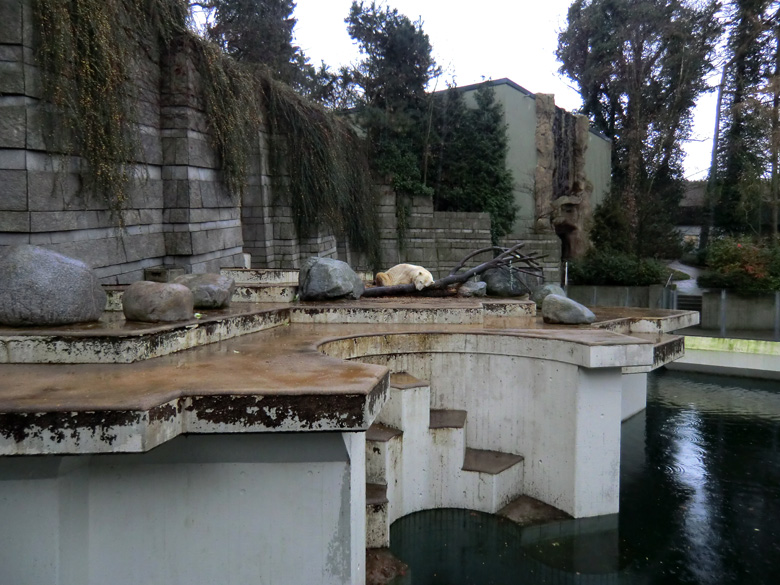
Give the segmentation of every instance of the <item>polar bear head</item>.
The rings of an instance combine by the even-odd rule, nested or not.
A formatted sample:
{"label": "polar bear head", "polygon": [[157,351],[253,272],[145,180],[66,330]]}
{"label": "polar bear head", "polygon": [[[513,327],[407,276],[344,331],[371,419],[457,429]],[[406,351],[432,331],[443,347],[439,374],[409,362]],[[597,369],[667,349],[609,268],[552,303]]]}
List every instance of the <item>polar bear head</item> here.
{"label": "polar bear head", "polygon": [[413,278],[413,282],[415,287],[418,291],[429,286],[433,284],[434,280],[430,272],[423,268],[419,268]]}

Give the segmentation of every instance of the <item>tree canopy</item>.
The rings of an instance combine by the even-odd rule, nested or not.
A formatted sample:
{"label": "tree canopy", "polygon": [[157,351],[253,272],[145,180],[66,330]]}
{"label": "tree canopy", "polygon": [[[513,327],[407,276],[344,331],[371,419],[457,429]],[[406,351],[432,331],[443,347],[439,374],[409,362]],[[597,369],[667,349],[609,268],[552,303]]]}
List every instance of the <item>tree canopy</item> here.
{"label": "tree canopy", "polygon": [[[682,192],[682,141],[690,135],[692,110],[698,96],[707,90],[705,77],[712,67],[711,58],[721,28],[714,16],[719,6],[715,0],[704,3],[679,0],[575,0],[569,9],[567,28],[560,33],[557,55],[562,65],[560,70],[576,82],[583,100],[583,110],[595,128],[613,140],[613,190],[607,209],[597,210],[601,215],[593,241],[607,240],[626,251],[644,256],[662,254],[674,243],[673,214]],[[598,226],[611,234],[598,234]]]}

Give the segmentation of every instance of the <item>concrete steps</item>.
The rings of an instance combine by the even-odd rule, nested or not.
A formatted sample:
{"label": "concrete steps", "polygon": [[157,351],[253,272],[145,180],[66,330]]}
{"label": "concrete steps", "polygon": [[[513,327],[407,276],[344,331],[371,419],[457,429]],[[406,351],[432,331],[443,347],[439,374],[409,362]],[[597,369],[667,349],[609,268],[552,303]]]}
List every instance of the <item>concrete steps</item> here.
{"label": "concrete steps", "polygon": [[231,302],[274,303],[289,303],[293,301],[297,293],[298,283],[298,270],[227,268],[222,268],[220,274],[233,278],[236,286]]}
{"label": "concrete steps", "polygon": [[[298,286],[298,270],[272,269],[221,268],[221,274],[233,278],[236,284],[236,288],[231,302],[274,303],[292,303],[297,294]],[[365,282],[372,282],[374,273],[363,272],[357,272],[358,276]]]}
{"label": "concrete steps", "polygon": [[391,374],[389,396],[375,423],[366,433],[366,465],[367,497],[367,548],[389,547],[389,525],[400,517],[424,509],[455,507],[495,513],[523,492],[523,457],[516,454],[468,447],[466,439],[467,412],[461,409],[430,409],[430,385],[406,373]]}
{"label": "concrete steps", "polygon": [[679,310],[697,311],[702,312],[702,295],[691,295],[677,294],[677,304],[675,308]]}

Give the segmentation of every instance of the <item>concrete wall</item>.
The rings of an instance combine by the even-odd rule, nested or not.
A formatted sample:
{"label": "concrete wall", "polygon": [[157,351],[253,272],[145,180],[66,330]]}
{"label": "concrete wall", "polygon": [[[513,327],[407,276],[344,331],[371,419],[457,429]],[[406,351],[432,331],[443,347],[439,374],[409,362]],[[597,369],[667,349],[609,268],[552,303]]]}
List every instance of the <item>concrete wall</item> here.
{"label": "concrete wall", "polygon": [[[619,501],[619,473],[620,425],[623,418],[623,377],[617,361],[614,367],[588,368],[569,362],[573,351],[563,346],[541,344],[534,347],[545,356],[531,355],[519,344],[494,336],[463,340],[459,335],[428,335],[409,341],[403,353],[398,352],[391,335],[365,343],[365,347],[335,344],[325,349],[328,354],[346,357],[335,349],[356,353],[359,361],[383,365],[395,372],[406,372],[430,384],[430,408],[467,410],[465,445],[471,448],[519,454],[525,457],[522,492],[578,517],[617,513]],[[457,492],[458,486],[444,488]],[[407,502],[403,505],[420,505]]]}
{"label": "concrete wall", "polygon": [[667,308],[664,295],[665,287],[661,285],[641,286],[602,286],[580,285],[568,285],[566,294],[572,299],[587,306],[624,307]]}
{"label": "concrete wall", "polygon": [[[725,326],[727,331],[742,330],[773,330],[780,321],[780,296],[771,293],[762,295],[742,296],[732,292],[726,292],[725,309]],[[702,329],[721,329],[721,291],[703,292],[702,299],[701,324]]]}
{"label": "concrete wall", "polygon": [[[502,79],[491,82],[498,102],[502,104],[508,129],[509,151],[507,157],[507,166],[513,173],[515,198],[519,211],[513,231],[516,235],[514,239],[522,239],[534,231],[534,206],[535,172],[537,164],[537,153],[535,135],[537,122],[535,95],[508,79]],[[593,184],[593,192],[591,196],[591,209],[603,201],[609,193],[611,182],[611,141],[592,130],[589,134],[588,148],[585,154],[585,169],[588,179]],[[464,87],[466,103],[472,106],[475,102],[473,95],[478,85]]]}
{"label": "concrete wall", "polygon": [[[186,47],[168,54],[155,40],[141,40],[131,79],[138,93],[138,126],[140,147],[136,162],[137,179],[130,184],[127,205],[119,215],[111,211],[102,195],[83,191],[79,158],[68,159],[49,152],[43,137],[41,78],[34,57],[32,0],[6,0],[0,6],[0,245],[37,244],[79,259],[92,266],[105,284],[126,284],[143,278],[143,269],[162,265],[183,267],[189,272],[216,272],[222,267],[243,266],[243,252],[249,253],[254,268],[296,268],[309,256],[339,257],[361,271],[374,268],[329,228],[319,228],[304,238],[297,235],[291,207],[273,193],[273,184],[285,178],[272,176],[268,156],[273,140],[262,130],[257,140],[244,196],[229,192],[223,183],[200,93],[200,78]],[[404,242],[399,246],[395,195],[387,186],[380,188],[380,244],[383,269],[402,261],[424,265],[437,276],[446,274],[468,252],[490,245],[489,220],[487,214],[434,213],[430,199],[412,200]],[[511,156],[516,176],[516,192],[523,209],[532,214],[533,133],[513,132]],[[514,125],[526,125],[533,120],[533,97],[511,100],[517,90],[501,85],[497,90]],[[548,278],[556,279],[559,253],[548,269]],[[524,234],[514,234],[505,244],[514,245]]]}
{"label": "concrete wall", "polygon": [[591,209],[595,210],[596,206],[603,202],[609,194],[611,187],[611,158],[612,142],[598,133],[591,130],[589,134],[588,147],[585,154],[585,169],[586,175],[593,186],[593,191],[591,195]]}
{"label": "concrete wall", "polygon": [[44,139],[43,108],[40,72],[34,60],[34,26],[30,0],[6,0],[0,4],[0,157],[0,246],[25,243],[40,245],[83,260],[92,266],[105,283],[123,283],[140,279],[145,267],[167,264],[180,264],[195,272],[214,271],[220,267],[240,264],[242,244],[239,198],[222,187],[213,151],[209,144],[203,109],[191,88],[197,83],[187,54],[162,55],[156,42],[146,41],[131,69],[138,96],[139,150],[136,161],[136,179],[129,188],[129,199],[120,218],[113,213],[102,195],[83,192],[78,160],[49,155]]}
{"label": "concrete wall", "polygon": [[340,584],[364,583],[365,535],[365,433],[316,433],[312,434],[187,436],[176,439],[146,454],[24,458],[0,458],[0,576],[0,582],[15,585],[128,585],[140,583],[301,584],[321,583]]}

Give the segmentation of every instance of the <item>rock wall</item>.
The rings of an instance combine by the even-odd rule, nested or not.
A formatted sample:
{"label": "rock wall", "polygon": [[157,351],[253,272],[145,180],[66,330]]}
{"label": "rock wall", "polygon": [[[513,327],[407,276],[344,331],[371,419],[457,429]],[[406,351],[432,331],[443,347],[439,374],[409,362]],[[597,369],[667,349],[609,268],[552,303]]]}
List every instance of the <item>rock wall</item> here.
{"label": "rock wall", "polygon": [[[314,229],[305,239],[298,236],[291,207],[274,195],[272,185],[284,177],[272,177],[268,161],[270,137],[263,132],[258,135],[247,187],[241,196],[228,190],[221,179],[218,158],[211,144],[208,122],[200,95],[200,80],[186,43],[169,52],[153,41],[141,40],[131,71],[136,92],[140,146],[125,208],[117,215],[101,195],[82,189],[81,160],[50,152],[46,143],[40,73],[35,60],[35,27],[32,15],[32,0],[3,0],[0,4],[0,246],[28,243],[48,248],[89,263],[104,284],[126,284],[142,279],[145,267],[180,266],[188,272],[216,272],[221,267],[244,266],[244,253],[250,254],[253,268],[296,268],[309,256],[337,257],[360,269],[371,269],[366,258],[350,249],[349,243],[326,228]],[[434,213],[431,200],[415,198],[407,203],[403,246],[399,246],[397,206],[400,202],[390,187],[381,186],[379,206],[381,262],[384,268],[403,261],[424,265],[437,276],[446,274],[467,252],[490,245],[490,221],[487,213]]]}
{"label": "rock wall", "polygon": [[132,68],[138,99],[137,106],[140,143],[135,169],[136,179],[131,183],[125,209],[117,215],[101,195],[84,191],[79,170],[82,161],[50,153],[43,138],[45,131],[40,71],[34,59],[35,37],[31,0],[3,0],[0,7],[0,246],[29,242],[78,258],[93,266],[104,283],[126,283],[141,279],[144,268],[162,265],[180,265],[193,272],[205,272],[242,262],[241,208],[238,198],[222,186],[215,155],[209,144],[206,120],[193,87],[197,81],[186,51],[163,56],[155,42],[144,42],[144,51],[139,50]]}
{"label": "rock wall", "polygon": [[589,247],[588,229],[592,214],[593,183],[589,181],[586,172],[586,157],[590,136],[589,122],[585,116],[572,114],[555,106],[554,97],[549,94],[536,94],[536,139],[537,161],[535,172],[535,230],[537,234],[555,233],[560,237],[562,244],[562,258],[580,258]]}

